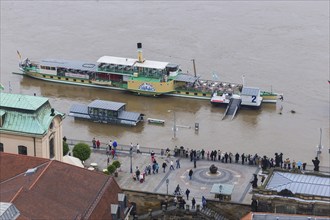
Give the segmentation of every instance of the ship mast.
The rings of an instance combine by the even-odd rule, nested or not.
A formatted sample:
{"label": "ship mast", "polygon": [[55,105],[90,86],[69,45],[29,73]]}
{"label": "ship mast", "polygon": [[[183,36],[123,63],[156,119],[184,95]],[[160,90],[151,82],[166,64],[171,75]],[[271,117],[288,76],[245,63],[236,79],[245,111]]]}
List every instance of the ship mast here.
{"label": "ship mast", "polygon": [[195,60],[196,59],[192,59],[194,72],[194,76],[197,77],[196,71]]}

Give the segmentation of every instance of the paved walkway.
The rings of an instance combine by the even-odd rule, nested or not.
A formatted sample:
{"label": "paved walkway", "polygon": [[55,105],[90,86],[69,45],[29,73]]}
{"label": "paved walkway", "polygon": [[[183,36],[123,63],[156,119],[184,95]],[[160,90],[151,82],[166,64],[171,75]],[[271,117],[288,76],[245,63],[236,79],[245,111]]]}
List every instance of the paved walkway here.
{"label": "paved walkway", "polygon": [[[167,158],[163,156],[157,155],[155,157],[160,166],[159,173],[146,176],[145,181],[142,183],[133,180],[132,175],[130,172],[130,157],[128,152],[123,151],[118,153],[118,159],[121,163],[119,174],[116,178],[117,182],[123,189],[127,189],[166,194],[168,189],[168,194],[173,194],[176,187],[179,184],[184,193],[188,187],[190,192],[188,205],[194,196],[198,205],[201,201],[202,196],[208,199],[214,198],[215,195],[210,193],[213,184],[220,183],[233,184],[234,187],[231,201],[250,205],[252,196],[248,193],[251,191],[251,184],[249,183],[252,179],[254,173],[258,173],[259,169],[255,166],[244,165],[232,163],[222,163],[218,161],[201,160],[197,160],[196,169],[189,158],[180,158],[181,169],[169,170],[170,165],[169,161],[172,159],[176,168],[176,157],[171,157]],[[85,162],[85,166],[90,166],[91,163],[97,163],[98,169],[102,170],[107,167],[107,156],[104,151],[100,150],[92,153],[91,157]],[[132,158],[132,162],[133,174],[135,171],[137,165],[142,173],[148,164],[151,164],[151,159],[150,154],[138,154],[134,152]],[[215,164],[218,168],[218,173],[213,175],[209,173],[209,166]],[[165,174],[161,166],[164,161],[167,161],[167,166]],[[193,172],[192,180],[189,180],[188,171],[193,168]],[[167,187],[166,180],[170,180]],[[111,164],[114,159],[110,159]]]}

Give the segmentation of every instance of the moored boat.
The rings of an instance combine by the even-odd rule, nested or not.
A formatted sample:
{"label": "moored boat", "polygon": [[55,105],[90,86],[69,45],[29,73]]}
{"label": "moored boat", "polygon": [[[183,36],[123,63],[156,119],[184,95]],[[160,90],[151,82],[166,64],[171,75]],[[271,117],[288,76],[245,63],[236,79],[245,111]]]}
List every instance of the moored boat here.
{"label": "moored boat", "polygon": [[[224,94],[240,94],[244,85],[241,84],[201,79],[195,75],[184,73],[177,64],[173,64],[165,62],[145,60],[142,55],[142,43],[137,43],[138,55],[137,59],[108,56],[102,56],[95,62],[88,62],[48,59],[37,61],[30,61],[28,58],[20,62],[19,66],[22,74],[31,77],[54,82],[85,86],[129,91],[141,95],[157,96],[164,95],[210,100],[214,94],[221,96]],[[263,102],[275,102],[278,98],[276,93],[261,91],[260,94]]]}

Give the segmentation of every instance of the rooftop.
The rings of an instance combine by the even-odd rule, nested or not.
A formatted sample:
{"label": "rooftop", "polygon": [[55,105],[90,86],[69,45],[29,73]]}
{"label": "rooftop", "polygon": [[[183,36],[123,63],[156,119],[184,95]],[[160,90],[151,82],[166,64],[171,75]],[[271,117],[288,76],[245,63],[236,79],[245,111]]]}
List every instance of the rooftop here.
{"label": "rooftop", "polygon": [[326,177],[322,177],[311,175],[298,174],[283,172],[274,172],[270,179],[265,188],[269,190],[274,190],[279,192],[285,189],[289,190],[293,193],[305,194],[310,195],[315,195],[325,197],[330,197],[330,178]]}
{"label": "rooftop", "polygon": [[91,63],[89,62],[87,63],[83,61],[71,61],[67,60],[49,59],[44,59],[46,60],[42,60],[39,64],[44,66],[55,67],[59,67],[69,69],[81,70],[86,71],[90,71],[94,72],[97,71],[97,64],[95,63]]}
{"label": "rooftop", "polygon": [[3,109],[13,109],[18,110],[16,109],[25,110],[30,110],[34,111],[41,107],[43,105],[48,102],[48,98],[35,96],[8,93],[0,92],[0,108]]}
{"label": "rooftop", "polygon": [[24,95],[18,94],[4,93],[0,92],[0,115],[4,117],[4,119],[0,128],[0,132],[13,132],[24,133],[30,135],[42,135],[46,133],[50,124],[55,117],[59,116],[63,119],[65,114],[55,111],[55,115],[51,115],[51,106],[48,99],[43,97]]}
{"label": "rooftop", "polygon": [[100,100],[95,100],[89,104],[88,105],[89,108],[93,108],[104,109],[113,111],[117,111],[124,106],[125,106],[125,103],[117,102],[108,101]]}
{"label": "rooftop", "polygon": [[[103,219],[110,216],[110,210],[104,208],[111,204],[118,204],[118,198],[117,194],[122,192],[113,177],[68,164],[53,160],[44,159],[22,155],[11,154],[0,152],[1,170],[7,173],[4,177],[1,171],[0,194],[1,202],[12,202],[20,212],[22,217],[33,219],[75,219],[79,216],[83,219]],[[35,172],[30,175],[25,175],[26,170],[33,167],[37,168]]]}

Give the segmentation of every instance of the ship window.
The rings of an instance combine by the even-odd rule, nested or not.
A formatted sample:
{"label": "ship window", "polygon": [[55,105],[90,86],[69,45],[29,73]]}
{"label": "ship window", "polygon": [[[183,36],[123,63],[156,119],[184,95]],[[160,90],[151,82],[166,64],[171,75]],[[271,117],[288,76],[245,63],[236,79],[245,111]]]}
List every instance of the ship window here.
{"label": "ship window", "polygon": [[203,92],[203,96],[206,96],[205,92],[204,94]]}
{"label": "ship window", "polygon": [[51,70],[55,70],[55,67],[51,67]]}
{"label": "ship window", "polygon": [[82,83],[84,83],[84,80],[81,80]]}
{"label": "ship window", "polygon": [[76,82],[76,79],[74,79],[72,80]]}
{"label": "ship window", "polygon": [[194,93],[195,96],[197,96],[197,93]]}
{"label": "ship window", "polygon": [[66,80],[69,80],[67,77]]}
{"label": "ship window", "polygon": [[50,76],[50,78],[53,78],[53,76]]}
{"label": "ship window", "polygon": [[189,92],[186,92],[187,95],[189,95]]}
{"label": "ship window", "polygon": [[43,75],[44,78],[47,76]]}
{"label": "ship window", "polygon": [[50,70],[50,67],[46,66],[46,70]]}
{"label": "ship window", "polygon": [[18,154],[27,155],[27,147],[23,146],[24,145],[19,145],[18,148]]}
{"label": "ship window", "polygon": [[178,91],[176,92],[179,94],[182,92]]}
{"label": "ship window", "polygon": [[3,143],[0,143],[0,152],[4,152],[4,148]]}
{"label": "ship window", "polygon": [[58,77],[58,79],[61,79],[61,77]]}

